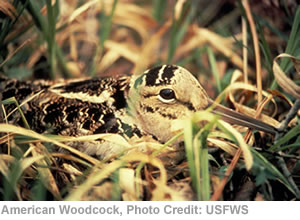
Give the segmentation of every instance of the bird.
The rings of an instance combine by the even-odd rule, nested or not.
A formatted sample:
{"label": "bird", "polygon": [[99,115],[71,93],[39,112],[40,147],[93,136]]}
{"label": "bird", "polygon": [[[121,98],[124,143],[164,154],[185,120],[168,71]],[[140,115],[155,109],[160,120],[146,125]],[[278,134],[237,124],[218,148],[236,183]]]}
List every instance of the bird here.
{"label": "bird", "polygon": [[[88,78],[57,81],[37,80],[33,82],[13,79],[0,78],[0,100],[5,100],[14,97],[21,106],[22,111],[31,129],[39,133],[47,133],[65,136],[80,136],[107,133],[119,134],[127,139],[134,137],[140,138],[144,136],[149,136],[160,143],[165,143],[175,135],[169,130],[175,120],[183,120],[192,116],[195,112],[204,110],[213,105],[212,113],[219,115],[224,120],[230,123],[240,125],[269,133],[273,135],[277,134],[277,128],[273,126],[216,103],[211,99],[194,75],[184,68],[176,65],[162,65],[146,70],[143,74],[117,77],[104,77]],[[121,151],[122,147],[103,141],[99,141],[70,143],[70,145],[84,153],[104,159]],[[19,111],[10,112],[17,107],[13,104],[4,105],[5,112],[0,117],[1,122],[9,121],[8,123],[25,126]],[[10,114],[6,121],[4,116]]]}

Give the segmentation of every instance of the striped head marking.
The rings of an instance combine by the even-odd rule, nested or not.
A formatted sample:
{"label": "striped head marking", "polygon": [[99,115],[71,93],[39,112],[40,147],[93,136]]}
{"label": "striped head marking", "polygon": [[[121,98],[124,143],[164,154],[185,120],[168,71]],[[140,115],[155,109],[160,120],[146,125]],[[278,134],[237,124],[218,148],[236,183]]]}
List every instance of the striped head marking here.
{"label": "striped head marking", "polygon": [[160,141],[164,142],[171,138],[174,134],[171,133],[171,124],[173,120],[184,119],[190,116],[193,112],[205,109],[208,105],[208,96],[195,77],[187,70],[181,67],[173,65],[164,65],[145,71],[142,75],[135,79],[133,79],[132,86],[129,92],[130,106],[133,110],[138,123],[143,130],[157,137]]}

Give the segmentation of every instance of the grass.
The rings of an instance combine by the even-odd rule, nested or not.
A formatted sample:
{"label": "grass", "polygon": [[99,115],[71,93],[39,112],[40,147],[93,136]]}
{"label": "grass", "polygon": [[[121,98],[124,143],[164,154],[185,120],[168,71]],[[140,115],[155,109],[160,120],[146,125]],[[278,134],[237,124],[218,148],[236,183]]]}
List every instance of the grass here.
{"label": "grass", "polygon": [[[211,97],[254,117],[262,110],[262,120],[277,126],[297,97],[296,72],[299,67],[300,47],[300,8],[283,1],[278,8],[269,8],[268,15],[263,11],[266,6],[263,2],[247,7],[247,1],[239,1],[237,5],[224,1],[212,1],[208,4],[204,1],[166,1],[162,0],[146,1],[124,0],[98,1],[49,1],[15,1],[5,0],[0,2],[0,70],[7,77],[27,80],[72,78],[129,74],[140,74],[145,70],[159,64],[169,63],[182,65],[195,75]],[[229,200],[240,199],[239,194],[250,181],[256,188],[247,190],[252,197],[245,198],[251,200],[299,200],[299,172],[299,119],[295,118],[285,133],[275,141],[274,137],[228,125],[207,111],[196,113],[191,119],[177,125],[180,133],[165,144],[151,143],[146,140],[126,140],[119,136],[104,135],[80,137],[65,137],[38,133],[30,129],[30,124],[21,110],[26,103],[20,103],[13,97],[1,102],[1,110],[6,117],[7,106],[16,106],[15,111],[22,115],[24,126],[10,125],[2,118],[0,129],[0,200],[193,200]],[[124,153],[105,160],[91,157],[67,145],[67,141],[93,141],[101,138],[124,146]],[[285,86],[285,81],[278,83],[275,77],[273,62],[283,51],[293,57],[283,57],[278,65],[284,74],[292,78],[292,86]],[[184,135],[184,149],[174,149],[174,143]],[[247,25],[242,34],[241,21],[242,17]],[[148,147],[146,152],[134,151],[143,147]],[[247,46],[243,46],[243,35],[247,40]],[[285,87],[294,89],[292,94]]]}

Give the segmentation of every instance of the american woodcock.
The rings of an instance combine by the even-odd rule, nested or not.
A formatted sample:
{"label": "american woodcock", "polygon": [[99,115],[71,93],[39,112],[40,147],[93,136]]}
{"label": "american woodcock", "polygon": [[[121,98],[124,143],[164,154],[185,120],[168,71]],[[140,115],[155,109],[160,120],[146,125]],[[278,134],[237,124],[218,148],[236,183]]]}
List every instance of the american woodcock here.
{"label": "american woodcock", "polygon": [[[14,96],[19,104],[26,102],[21,108],[29,124],[30,128],[40,133],[49,133],[67,136],[79,136],[104,133],[114,133],[119,134],[126,138],[130,138],[134,136],[141,137],[146,134],[163,144],[175,135],[169,130],[173,121],[188,118],[195,112],[205,109],[214,103],[209,97],[196,78],[188,71],[181,67],[173,65],[164,65],[147,70],[141,75],[125,76],[117,78],[104,78],[82,79],[61,82],[39,81],[35,82],[1,79],[0,83],[1,101]],[[231,123],[241,125],[273,134],[277,133],[276,128],[263,122],[242,114],[220,105],[216,104],[213,112],[220,115],[222,119]],[[89,155],[95,155],[101,158],[106,158],[123,149],[118,146],[101,141],[93,141],[95,142],[74,143],[70,145]],[[9,123],[16,124],[23,126],[19,111],[15,111],[8,119]],[[6,115],[12,111],[16,106],[12,104],[5,106]]]}

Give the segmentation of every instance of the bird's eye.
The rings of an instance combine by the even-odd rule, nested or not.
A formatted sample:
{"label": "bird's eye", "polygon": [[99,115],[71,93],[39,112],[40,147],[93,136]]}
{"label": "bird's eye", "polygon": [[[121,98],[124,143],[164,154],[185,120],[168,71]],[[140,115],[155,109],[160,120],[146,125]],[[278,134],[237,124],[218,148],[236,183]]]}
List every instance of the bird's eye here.
{"label": "bird's eye", "polygon": [[169,103],[175,100],[176,96],[175,97],[175,92],[171,89],[167,89],[169,88],[160,90],[159,97],[159,98],[162,102]]}

